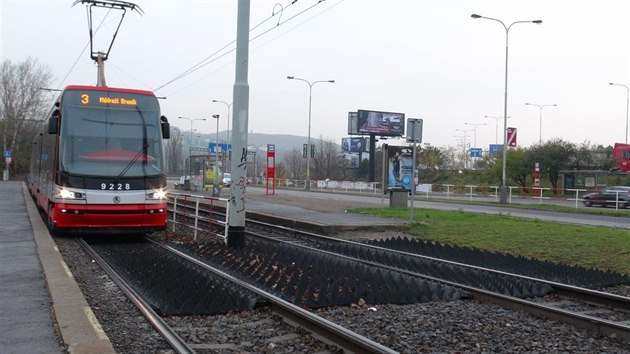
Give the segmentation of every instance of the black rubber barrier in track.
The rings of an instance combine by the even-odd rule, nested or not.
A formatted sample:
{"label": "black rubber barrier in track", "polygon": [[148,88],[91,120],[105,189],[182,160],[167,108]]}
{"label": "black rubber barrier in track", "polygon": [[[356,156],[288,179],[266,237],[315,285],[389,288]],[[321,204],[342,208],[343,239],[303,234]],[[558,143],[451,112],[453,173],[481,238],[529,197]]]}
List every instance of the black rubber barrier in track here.
{"label": "black rubber barrier in track", "polygon": [[472,248],[462,247],[420,240],[399,237],[382,240],[374,240],[367,243],[376,246],[458,262],[486,268],[490,268],[508,272],[570,285],[594,289],[596,288],[622,284],[630,284],[630,276],[619,273],[563,264],[555,262],[538,260],[501,253],[477,250]]}
{"label": "black rubber barrier in track", "polygon": [[362,299],[369,304],[405,304],[435,301],[449,301],[470,297],[466,291],[437,282],[429,281],[343,259],[285,244],[271,244],[252,241],[248,241],[243,250],[227,249],[223,245],[210,243],[193,247],[185,245],[171,245],[185,252],[192,253],[207,262],[225,269],[230,274],[252,283],[298,306],[316,308],[357,303]]}
{"label": "black rubber barrier in track", "polygon": [[92,240],[90,244],[102,258],[106,260],[140,296],[150,303],[156,312],[165,315],[221,314],[233,311],[240,311],[252,309],[257,304],[257,297],[253,294],[233,286],[210,272],[166,251],[157,245],[147,242],[135,242],[115,243],[109,242],[99,243]]}
{"label": "black rubber barrier in track", "polygon": [[506,295],[523,298],[542,296],[549,294],[553,290],[549,285],[539,282],[527,280],[511,276],[497,275],[489,272],[432,260],[390,252],[386,250],[377,250],[360,245],[344,243],[334,243],[321,243],[318,248],[360,259],[391,266],[397,268],[442,279],[453,282]]}

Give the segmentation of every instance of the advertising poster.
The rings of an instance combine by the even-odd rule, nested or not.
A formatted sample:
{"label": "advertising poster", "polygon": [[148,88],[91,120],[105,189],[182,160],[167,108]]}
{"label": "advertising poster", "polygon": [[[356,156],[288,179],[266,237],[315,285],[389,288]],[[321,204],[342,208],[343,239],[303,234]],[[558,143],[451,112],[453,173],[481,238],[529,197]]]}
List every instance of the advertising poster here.
{"label": "advertising poster", "polygon": [[368,145],[369,141],[365,138],[347,138],[342,138],[341,146],[342,148],[342,152],[350,153],[359,152],[368,152]]}
{"label": "advertising poster", "polygon": [[386,112],[376,111],[358,110],[357,124],[359,133],[369,134],[373,134],[381,136],[404,136],[404,127],[405,115],[401,113]]}
{"label": "advertising poster", "polygon": [[411,147],[407,147],[389,146],[387,151],[388,159],[387,188],[402,188],[410,191],[413,183],[412,162],[412,155],[413,151]]}

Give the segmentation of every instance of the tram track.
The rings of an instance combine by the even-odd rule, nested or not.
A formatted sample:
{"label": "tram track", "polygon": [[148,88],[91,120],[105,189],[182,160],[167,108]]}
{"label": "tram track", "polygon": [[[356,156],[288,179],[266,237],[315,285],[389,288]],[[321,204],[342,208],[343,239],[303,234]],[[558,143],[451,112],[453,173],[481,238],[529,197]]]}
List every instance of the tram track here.
{"label": "tram track", "polygon": [[[605,335],[611,335],[630,340],[630,298],[591,289],[584,288],[484,267],[467,264],[381,247],[321,235],[301,230],[297,230],[248,220],[248,225],[258,224],[263,232],[248,231],[248,236],[261,238],[275,242],[285,242],[297,246],[334,255],[373,266],[380,267],[410,275],[450,285],[470,292],[475,300],[498,304],[504,307],[567,323]],[[532,301],[485,290],[446,278],[413,271],[412,265],[405,268],[385,263],[390,257],[374,257],[377,253],[395,255],[406,258],[427,261],[433,264],[447,264],[463,269],[469,269],[497,276],[519,279],[544,284],[550,287],[553,296],[546,296],[549,300],[541,299]],[[347,253],[327,250],[333,248],[339,251],[342,247],[324,247],[325,244],[350,245],[357,248],[364,248],[363,252],[346,249]],[[606,317],[621,318],[621,321],[611,321]],[[280,235],[274,235],[273,229],[280,230]],[[597,314],[604,314],[604,316],[594,316]]]}
{"label": "tram track", "polygon": [[[369,266],[382,268],[416,277],[449,285],[470,292],[475,300],[497,304],[515,311],[522,311],[551,320],[560,321],[604,335],[614,336],[628,340],[630,336],[630,298],[582,287],[475,265],[372,245],[345,240],[317,234],[300,229],[291,228],[248,219],[246,235],[270,242],[283,243],[364,264]],[[391,264],[392,256],[417,261],[451,266],[502,279],[509,278],[542,284],[550,289],[548,294],[540,294],[536,297],[522,298],[484,289],[477,286],[456,281],[451,277],[432,275],[417,271],[409,262],[402,262],[403,266]]]}
{"label": "tram track", "polygon": [[[273,314],[280,316],[288,323],[294,324],[295,328],[304,328],[316,334],[325,341],[350,352],[373,353],[396,353],[393,350],[307,311],[259,288],[235,277],[172,247],[150,239],[150,244],[157,245],[162,249],[219,277],[255,294],[270,306]],[[181,334],[182,328],[173,328],[153,309],[151,304],[143,299],[121,275],[86,242],[82,240],[81,244],[91,256],[117,285],[129,298],[145,317],[178,353],[193,353],[206,350],[221,349],[238,349],[239,345],[219,345],[215,343],[190,343],[182,338],[195,337],[189,334]],[[274,323],[269,320],[265,320],[261,323]],[[290,334],[287,338],[293,338]]]}

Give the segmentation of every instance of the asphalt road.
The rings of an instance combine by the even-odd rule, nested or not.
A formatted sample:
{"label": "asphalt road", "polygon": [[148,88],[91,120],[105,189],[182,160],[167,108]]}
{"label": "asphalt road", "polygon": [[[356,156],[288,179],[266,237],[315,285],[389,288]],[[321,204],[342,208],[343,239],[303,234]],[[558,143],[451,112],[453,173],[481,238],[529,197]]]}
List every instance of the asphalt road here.
{"label": "asphalt road", "polygon": [[[453,199],[449,202],[429,201],[416,199],[413,204],[415,208],[426,208],[444,210],[457,210],[485,214],[497,215],[501,214],[516,217],[546,221],[582,225],[605,226],[626,229],[630,229],[630,214],[626,217],[599,215],[580,213],[578,208],[576,212],[560,212],[544,210],[529,209],[522,207],[495,205],[488,205],[458,204]],[[380,194],[373,194],[359,195],[314,191],[275,189],[275,195],[265,195],[266,189],[255,186],[248,186],[247,193],[248,198],[254,199],[263,196],[268,199],[276,198],[279,204],[287,204],[324,212],[342,212],[346,209],[361,207],[389,207],[389,198],[381,198]]]}

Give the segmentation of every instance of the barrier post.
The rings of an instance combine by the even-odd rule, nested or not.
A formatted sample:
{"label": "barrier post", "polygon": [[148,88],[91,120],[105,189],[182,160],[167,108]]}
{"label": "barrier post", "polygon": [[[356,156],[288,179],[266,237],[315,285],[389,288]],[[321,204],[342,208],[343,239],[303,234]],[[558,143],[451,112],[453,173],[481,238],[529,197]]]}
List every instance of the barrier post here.
{"label": "barrier post", "polygon": [[446,186],[447,188],[447,193],[446,191],[447,197],[447,199],[449,199],[450,193],[450,187],[454,186],[450,184],[446,184],[442,186]]}
{"label": "barrier post", "polygon": [[174,196],[173,216],[172,223],[172,231],[175,232],[176,228],[176,224],[177,206],[177,196]]}
{"label": "barrier post", "polygon": [[197,241],[197,231],[198,227],[199,209],[199,199],[197,199],[195,203],[195,211],[194,226],[193,231],[194,229],[193,236],[193,240],[196,241]]}
{"label": "barrier post", "polygon": [[478,186],[468,185],[463,186],[466,188],[469,188],[470,192],[469,193],[469,200],[472,201],[473,195],[473,188],[475,188]]}

